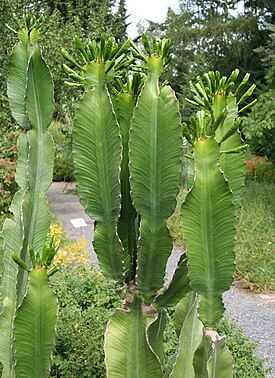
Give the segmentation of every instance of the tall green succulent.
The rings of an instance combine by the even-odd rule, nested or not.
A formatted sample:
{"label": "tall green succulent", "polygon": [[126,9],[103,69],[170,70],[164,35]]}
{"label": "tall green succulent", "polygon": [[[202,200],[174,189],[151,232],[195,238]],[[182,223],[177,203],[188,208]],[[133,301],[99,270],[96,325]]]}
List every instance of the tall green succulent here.
{"label": "tall green succulent", "polygon": [[192,189],[188,194],[182,208],[182,224],[187,250],[187,256],[189,264],[189,274],[191,286],[200,295],[199,310],[200,317],[206,326],[214,327],[222,316],[224,309],[221,298],[222,293],[230,288],[233,279],[234,267],[234,255],[235,217],[238,213],[244,179],[245,158],[243,150],[246,147],[242,141],[238,128],[241,122],[238,107],[254,90],[254,85],[237,101],[237,95],[241,87],[247,82],[247,75],[234,94],[233,90],[234,84],[239,72],[235,70],[228,79],[224,77],[220,78],[219,73],[210,72],[204,75],[206,86],[199,76],[196,83],[191,85],[194,95],[194,102],[202,109],[191,119],[193,130],[192,137],[185,126],[185,134],[193,147],[193,153],[195,177]]}
{"label": "tall green succulent", "polygon": [[[50,218],[49,209],[45,193],[52,180],[53,159],[54,151],[52,137],[47,131],[53,112],[53,86],[49,71],[42,57],[38,43],[39,35],[38,29],[41,21],[26,15],[21,25],[17,20],[19,29],[18,33],[19,43],[15,46],[11,57],[7,88],[11,112],[18,124],[23,130],[18,142],[18,161],[16,173],[16,179],[19,189],[14,197],[11,207],[13,218],[5,221],[3,228],[3,247],[2,251],[3,267],[0,286],[1,300],[0,327],[0,360],[3,365],[2,377],[9,377],[14,376],[14,366],[16,362],[14,343],[14,337],[17,338],[14,320],[18,306],[22,305],[22,309],[27,308],[31,290],[23,301],[27,288],[28,274],[30,278],[30,288],[36,279],[34,271],[27,271],[31,266],[31,261],[28,251],[31,245],[38,255],[42,256],[50,224]],[[16,346],[16,353],[20,354],[21,347],[31,354],[32,334],[25,333],[27,341]],[[18,315],[22,322],[27,321],[27,316],[21,309]],[[44,318],[55,322],[55,316],[47,318],[47,310]],[[27,370],[25,377],[38,376],[36,372],[28,375]],[[19,265],[15,264],[12,256],[23,264]],[[41,288],[47,286],[45,279]],[[50,336],[50,344],[53,344],[53,340]],[[21,268],[24,264],[26,269]],[[37,316],[35,310],[33,315]]]}
{"label": "tall green succulent", "polygon": [[[81,202],[88,214],[96,220],[94,244],[102,272],[115,283],[124,300],[123,309],[117,309],[109,321],[105,337],[107,377],[163,377],[163,345],[162,338],[166,323],[165,308],[177,305],[175,318],[179,344],[170,373],[170,377],[232,377],[232,359],[225,345],[225,340],[216,333],[215,328],[223,313],[222,293],[231,286],[234,268],[234,225],[240,204],[244,165],[243,144],[238,129],[241,121],[238,114],[249,107],[238,108],[252,93],[254,85],[237,100],[237,96],[247,81],[247,75],[234,93],[233,86],[239,71],[235,70],[228,79],[210,71],[193,84],[194,102],[202,108],[191,120],[192,132],[188,131],[187,124],[181,127],[178,103],[174,93],[167,83],[160,79],[171,59],[169,52],[170,41],[152,39],[151,44],[144,35],[143,42],[147,56],[143,55],[132,41],[128,41],[120,48],[114,39],[102,37],[99,43],[89,41],[85,47],[77,37],[74,42],[81,64],[64,50],[63,54],[70,64],[63,67],[72,80],[68,85],[85,88],[85,92],[76,114],[73,137],[77,184]],[[5,221],[1,243],[1,281],[0,356],[3,377],[47,377],[53,343],[57,307],[55,298],[48,286],[48,277],[52,272],[47,270],[58,248],[47,237],[49,226],[49,213],[45,192],[51,181],[53,158],[52,140],[47,130],[53,111],[53,91],[51,79],[38,45],[40,20],[26,16],[19,28],[19,42],[12,54],[8,84],[10,107],[15,119],[24,131],[18,142],[18,163],[16,179],[20,189],[15,195],[11,208],[14,217]],[[182,146],[182,130],[193,150],[194,182],[182,207],[182,221],[187,251],[180,259],[170,284],[163,286],[167,261],[173,246],[166,219],[174,212],[180,181]]]}
{"label": "tall green succulent", "polygon": [[[158,42],[153,37],[151,43],[143,35],[143,43],[147,56],[143,55],[132,41],[127,41],[120,49],[113,38],[106,39],[103,35],[99,43],[89,42],[85,46],[76,38],[75,43],[80,62],[63,50],[63,54],[70,64],[63,67],[73,81],[68,85],[85,87],[84,96],[77,110],[74,125],[74,152],[77,185],[81,202],[88,214],[96,220],[94,245],[103,275],[115,282],[124,299],[123,308],[117,309],[109,321],[105,337],[105,359],[108,377],[163,377],[163,348],[162,337],[166,322],[166,308],[177,305],[176,318],[179,345],[170,374],[174,378],[182,377],[191,378],[197,376],[212,377],[217,376],[232,377],[232,360],[224,341],[215,331],[215,327],[223,314],[222,293],[231,286],[234,268],[234,226],[239,204],[243,179],[243,144],[237,130],[240,123],[237,106],[245,99],[246,95],[237,102],[236,93],[231,92],[237,72],[233,73],[229,79],[219,77],[218,73],[205,74],[208,86],[199,78],[193,89],[195,96],[194,102],[202,108],[191,120],[193,132],[188,131],[187,125],[181,125],[178,103],[174,93],[167,83],[160,80],[171,58],[169,51],[170,41],[165,39]],[[169,285],[164,284],[166,264],[173,246],[166,219],[174,212],[180,181],[182,147],[182,130],[194,151],[189,157],[193,160],[195,173],[194,184],[182,207],[182,220],[188,253],[180,258],[177,268]]]}

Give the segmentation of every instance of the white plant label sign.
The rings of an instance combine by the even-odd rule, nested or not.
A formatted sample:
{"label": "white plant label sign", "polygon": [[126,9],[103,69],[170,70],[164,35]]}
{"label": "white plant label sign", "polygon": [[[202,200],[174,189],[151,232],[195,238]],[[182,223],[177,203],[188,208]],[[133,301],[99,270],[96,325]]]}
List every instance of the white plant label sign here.
{"label": "white plant label sign", "polygon": [[87,225],[87,224],[83,218],[78,218],[74,219],[70,219],[70,221],[72,224],[74,228],[79,228],[88,226]]}

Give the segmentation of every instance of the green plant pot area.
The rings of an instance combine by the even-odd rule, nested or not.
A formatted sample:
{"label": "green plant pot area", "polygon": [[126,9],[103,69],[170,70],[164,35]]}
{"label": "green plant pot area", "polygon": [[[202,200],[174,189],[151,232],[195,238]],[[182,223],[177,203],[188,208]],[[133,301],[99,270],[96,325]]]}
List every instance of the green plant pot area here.
{"label": "green plant pot area", "polygon": [[[142,47],[131,40],[119,45],[115,38],[102,35],[99,41],[74,39],[75,51],[62,50],[63,67],[68,79],[64,84],[83,94],[76,111],[72,129],[52,120],[54,112],[53,85],[49,69],[42,56],[39,43],[43,19],[27,15],[16,21],[19,40],[11,54],[7,87],[10,110],[17,124],[17,166],[6,164],[7,186],[14,176],[13,198],[9,210],[11,215],[4,221],[0,246],[0,364],[3,378],[86,377],[135,378],[196,378],[265,377],[264,363],[253,356],[255,346],[225,320],[222,294],[230,288],[234,277],[236,225],[240,217],[246,165],[246,147],[240,133],[241,113],[256,102],[249,102],[256,85],[247,88],[249,75],[239,78],[239,69],[234,70],[228,78],[217,72],[208,72],[191,84],[192,99],[187,100],[198,109],[187,124],[182,122],[177,96],[164,77],[172,58],[169,39],[142,36]],[[52,233],[51,218],[46,192],[53,179],[76,180],[80,201],[86,212],[95,222],[93,246],[99,261],[100,273],[94,271],[85,255],[70,261],[59,240]],[[173,248],[174,233],[187,252],[181,256],[170,282],[166,278],[166,265]],[[188,160],[188,193],[181,192],[183,158]],[[65,248],[73,254],[78,247],[77,243]],[[173,213],[180,230],[173,228]]]}

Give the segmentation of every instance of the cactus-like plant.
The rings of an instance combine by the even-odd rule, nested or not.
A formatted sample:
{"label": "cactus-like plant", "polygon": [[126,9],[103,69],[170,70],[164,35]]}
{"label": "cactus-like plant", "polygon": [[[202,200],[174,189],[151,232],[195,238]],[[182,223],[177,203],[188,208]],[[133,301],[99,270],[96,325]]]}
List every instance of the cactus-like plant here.
{"label": "cactus-like plant", "polygon": [[[29,311],[34,311],[33,316],[41,314],[40,300],[35,288],[40,279],[36,268],[27,273],[31,266],[31,259],[28,252],[31,245],[37,256],[42,256],[50,224],[50,218],[49,209],[45,193],[52,180],[52,175],[54,151],[52,138],[47,129],[50,123],[53,112],[53,85],[48,68],[43,60],[38,43],[41,20],[26,14],[21,24],[17,19],[19,43],[14,47],[10,63],[7,89],[11,112],[18,124],[23,130],[18,142],[18,163],[16,173],[16,181],[20,189],[15,195],[10,209],[13,215],[13,219],[6,219],[3,228],[3,244],[1,255],[3,262],[0,285],[1,300],[0,323],[0,360],[3,366],[2,376],[6,378],[14,376],[14,366],[16,362],[14,342],[14,338],[21,340],[21,346],[17,343],[16,350],[19,356],[22,348],[32,356],[34,336],[29,333],[25,333],[26,338],[23,345],[22,334],[18,331],[14,331],[14,320],[18,307],[22,305],[16,321],[18,325],[26,322],[32,330],[28,321]],[[41,376],[38,370],[33,373],[27,373],[23,376],[34,377]],[[28,274],[30,278],[30,286],[27,296],[23,301],[27,288]],[[43,292],[46,282],[44,272],[43,285],[38,284]],[[21,262],[19,267],[13,260],[13,255],[16,260]],[[36,332],[40,335],[45,326]],[[34,290],[36,298],[36,303],[33,296]],[[49,343],[53,344],[52,336]],[[21,325],[15,328],[20,329]]]}
{"label": "cactus-like plant", "polygon": [[[228,79],[210,71],[191,85],[194,96],[193,102],[202,108],[191,120],[192,132],[185,125],[181,126],[178,103],[172,88],[160,79],[171,59],[169,52],[170,41],[165,39],[158,42],[152,37],[151,45],[144,34],[143,43],[148,56],[143,55],[132,41],[127,41],[120,49],[114,39],[102,37],[99,43],[89,41],[86,46],[76,37],[75,44],[81,64],[64,50],[63,55],[70,63],[63,67],[72,80],[68,85],[85,87],[85,92],[76,114],[73,137],[77,184],[80,200],[86,211],[96,222],[94,245],[103,274],[114,283],[124,299],[123,308],[117,309],[109,321],[105,337],[105,347],[107,376],[113,378],[163,377],[163,333],[166,323],[166,308],[177,305],[175,316],[179,346],[169,373],[172,378],[213,377],[233,377],[232,359],[223,339],[214,329],[223,314],[222,293],[231,286],[234,268],[234,226],[239,207],[243,182],[243,151],[245,147],[238,131],[241,120],[239,114],[251,104],[239,110],[239,105],[247,99],[254,89],[254,85],[237,101],[237,95],[247,81],[247,75],[234,93],[233,89],[238,73],[236,69]],[[45,377],[48,373],[53,342],[57,307],[55,298],[48,285],[48,277],[53,271],[46,272],[58,248],[47,237],[49,226],[49,213],[45,192],[51,181],[53,158],[53,142],[47,130],[53,111],[53,93],[51,79],[38,45],[40,20],[26,16],[19,28],[19,42],[12,54],[8,83],[8,93],[12,114],[24,131],[18,142],[18,163],[16,179],[20,189],[15,195],[11,208],[14,217],[5,221],[1,243],[1,269],[0,360],[3,377]],[[174,212],[180,181],[182,146],[182,132],[191,146],[194,171],[193,185],[182,206],[182,221],[187,251],[180,259],[176,270],[168,286],[163,286],[167,261],[173,246],[166,219]],[[125,71],[130,68],[132,79]]]}
{"label": "cactus-like plant", "polygon": [[[253,91],[253,87],[237,102],[237,93],[246,81],[246,77],[236,92],[231,92],[238,72],[233,72],[229,79],[219,77],[219,72],[205,74],[206,86],[201,78],[191,86],[195,95],[193,102],[202,108],[191,120],[193,132],[188,131],[187,125],[181,126],[178,103],[174,93],[166,82],[161,82],[160,78],[171,58],[168,52],[171,41],[164,39],[158,42],[153,38],[151,43],[143,35],[143,44],[148,56],[143,55],[132,41],[125,43],[120,50],[113,39],[102,36],[100,43],[88,42],[86,46],[76,39],[76,48],[81,64],[63,50],[63,54],[71,66],[64,65],[64,69],[75,82],[68,85],[85,87],[85,93],[76,113],[73,136],[77,186],[81,202],[88,214],[96,220],[94,247],[99,259],[101,269],[107,278],[114,281],[124,300],[123,308],[117,309],[109,321],[105,337],[105,359],[108,377],[114,378],[129,377],[163,377],[163,357],[162,336],[165,325],[165,308],[178,304],[176,314],[179,339],[179,347],[170,373],[171,377],[232,377],[232,359],[223,339],[216,333],[215,328],[223,313],[222,293],[231,286],[234,268],[234,226],[240,200],[243,177],[243,144],[238,131],[240,120],[238,106]],[[188,253],[180,258],[177,268],[168,287],[163,287],[166,264],[172,249],[172,241],[167,224],[167,219],[174,211],[180,180],[182,145],[182,131],[194,151],[189,157],[193,160],[195,173],[193,186],[182,207],[182,220]],[[132,83],[125,71],[129,66],[134,71]],[[133,58],[128,57],[130,44]]]}
{"label": "cactus-like plant", "polygon": [[[186,134],[193,147],[193,153],[195,177],[192,189],[188,194],[182,208],[182,224],[187,250],[187,256],[189,264],[189,274],[191,286],[200,296],[199,309],[200,317],[206,326],[214,327],[221,317],[224,310],[221,298],[221,293],[229,288],[233,280],[234,266],[234,255],[235,217],[238,211],[244,179],[245,160],[243,151],[245,146],[241,139],[238,129],[240,121],[238,106],[247,96],[242,96],[238,103],[236,96],[243,83],[237,88],[236,93],[232,93],[232,88],[239,73],[236,69],[228,79],[224,77],[220,78],[219,73],[210,72],[204,76],[207,83],[205,86],[201,78],[197,77],[197,83],[191,87],[195,95],[194,100],[202,109],[191,119],[193,127],[193,137],[186,130]],[[253,85],[246,93],[250,95],[254,89]],[[249,79],[246,75],[245,82]]]}

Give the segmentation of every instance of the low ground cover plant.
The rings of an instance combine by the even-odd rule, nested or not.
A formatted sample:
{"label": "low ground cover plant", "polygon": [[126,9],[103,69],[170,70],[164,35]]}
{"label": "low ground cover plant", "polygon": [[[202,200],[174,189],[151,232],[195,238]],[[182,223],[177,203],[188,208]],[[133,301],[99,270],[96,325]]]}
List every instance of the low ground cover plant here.
{"label": "low ground cover plant", "polygon": [[274,279],[275,275],[275,246],[274,223],[275,205],[274,201],[275,195],[275,188],[274,184],[260,183],[253,181],[247,183],[244,191],[242,207],[237,227],[236,260],[236,277],[244,287],[261,291],[271,291],[275,290],[275,283]]}

